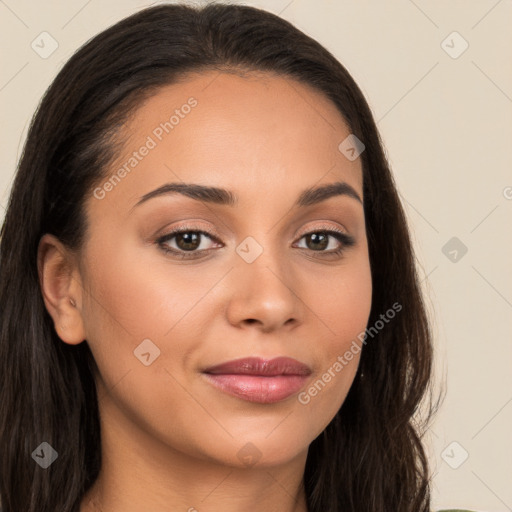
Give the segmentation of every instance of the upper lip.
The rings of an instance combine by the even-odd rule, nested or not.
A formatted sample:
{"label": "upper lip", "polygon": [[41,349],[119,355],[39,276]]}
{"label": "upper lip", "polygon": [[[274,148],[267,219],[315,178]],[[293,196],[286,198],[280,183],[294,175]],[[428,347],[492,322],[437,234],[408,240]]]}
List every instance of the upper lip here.
{"label": "upper lip", "polygon": [[204,372],[211,374],[238,374],[267,376],[290,375],[307,375],[311,374],[311,369],[306,365],[292,358],[286,357],[277,357],[269,360],[256,357],[249,357],[230,361],[207,368]]}

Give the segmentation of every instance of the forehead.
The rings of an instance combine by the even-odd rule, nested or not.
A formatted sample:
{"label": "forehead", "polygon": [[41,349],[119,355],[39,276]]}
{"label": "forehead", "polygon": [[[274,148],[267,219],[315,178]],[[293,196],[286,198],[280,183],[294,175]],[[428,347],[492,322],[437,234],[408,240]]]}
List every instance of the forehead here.
{"label": "forehead", "polygon": [[251,72],[243,75],[214,71],[188,74],[177,83],[163,87],[141,104],[134,112],[122,130],[123,149],[107,174],[107,179],[124,167],[123,178],[110,189],[105,202],[125,203],[128,208],[132,207],[140,196],[168,182],[184,182],[215,186],[231,189],[241,198],[248,193],[277,200],[296,199],[297,191],[323,182],[344,181],[357,190],[362,198],[362,175],[360,159],[349,161],[337,147],[351,132],[335,105],[323,94],[308,86],[286,77],[260,72]]}

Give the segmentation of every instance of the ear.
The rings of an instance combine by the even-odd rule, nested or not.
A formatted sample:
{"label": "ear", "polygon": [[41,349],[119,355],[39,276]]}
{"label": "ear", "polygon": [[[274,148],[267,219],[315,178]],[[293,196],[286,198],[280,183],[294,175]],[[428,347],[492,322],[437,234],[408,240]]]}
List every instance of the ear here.
{"label": "ear", "polygon": [[85,338],[85,333],[81,310],[82,298],[82,284],[76,257],[54,235],[46,234],[40,239],[38,248],[37,261],[39,280],[41,291],[46,308],[53,320],[55,329],[60,339],[69,344],[80,344]]}

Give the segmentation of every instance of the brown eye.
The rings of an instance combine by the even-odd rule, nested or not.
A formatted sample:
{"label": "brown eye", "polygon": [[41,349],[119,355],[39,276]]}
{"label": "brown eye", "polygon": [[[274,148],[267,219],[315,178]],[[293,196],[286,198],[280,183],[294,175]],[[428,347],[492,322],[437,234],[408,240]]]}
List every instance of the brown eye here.
{"label": "brown eye", "polygon": [[175,235],[176,244],[180,249],[188,251],[194,250],[198,248],[200,244],[200,239],[202,235],[197,232],[182,232]]}
{"label": "brown eye", "polygon": [[[339,254],[347,248],[353,246],[355,243],[355,238],[340,231],[330,230],[316,230],[318,231],[311,232],[304,235],[300,238],[306,240],[306,249],[327,254]],[[326,250],[330,244],[330,238],[334,238],[338,241],[337,248],[335,243],[331,250]]]}
{"label": "brown eye", "polygon": [[[171,232],[161,237],[157,240],[158,245],[164,252],[173,254],[179,257],[197,257],[211,248],[206,246],[204,240],[217,241],[215,237],[207,232],[200,230],[183,227]],[[175,244],[171,244],[172,240]]]}
{"label": "brown eye", "polygon": [[310,249],[315,250],[324,250],[328,247],[329,241],[329,235],[324,232],[315,232],[317,233],[312,233],[305,236],[306,240],[309,240],[305,243]]}

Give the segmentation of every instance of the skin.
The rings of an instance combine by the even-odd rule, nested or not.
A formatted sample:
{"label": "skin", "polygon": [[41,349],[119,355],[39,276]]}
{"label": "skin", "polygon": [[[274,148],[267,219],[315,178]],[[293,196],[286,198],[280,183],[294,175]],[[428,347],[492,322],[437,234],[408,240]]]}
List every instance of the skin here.
{"label": "skin", "polygon": [[[124,148],[107,176],[116,171],[159,125],[193,96],[198,102],[186,117],[151,150],[103,199],[87,195],[88,239],[78,254],[72,253],[50,234],[41,238],[38,259],[43,298],[61,340],[72,345],[87,340],[99,368],[97,380],[102,438],[102,467],[99,478],[82,502],[81,511],[133,512],[143,510],[303,512],[307,510],[301,485],[309,444],[324,430],[341,406],[357,372],[359,353],[307,404],[301,404],[295,395],[274,404],[253,403],[227,394],[208,384],[201,372],[205,367],[246,356],[290,356],[308,365],[313,372],[303,390],[319,379],[366,327],[370,311],[372,288],[363,205],[348,195],[335,196],[315,206],[291,208],[299,194],[308,187],[343,181],[351,185],[363,199],[361,160],[349,161],[337,148],[350,132],[334,104],[317,91],[284,77],[260,73],[243,76],[212,71],[188,76],[182,83],[164,87],[135,111],[123,131]],[[174,194],[153,198],[134,208],[141,196],[169,182],[197,183],[229,189],[240,198],[237,206],[215,205]],[[198,259],[182,260],[163,252],[156,239],[186,222],[213,234],[221,243],[203,236],[196,252],[206,249]],[[342,244],[330,235],[328,247],[318,249],[305,234],[336,227],[354,237],[356,243],[339,255],[325,255]],[[244,260],[235,250],[247,236],[253,237],[264,250],[251,264]],[[148,337],[160,349],[160,356],[146,367],[133,352]],[[254,465],[236,456],[250,442]],[[165,243],[176,250],[182,248],[175,237]]]}

